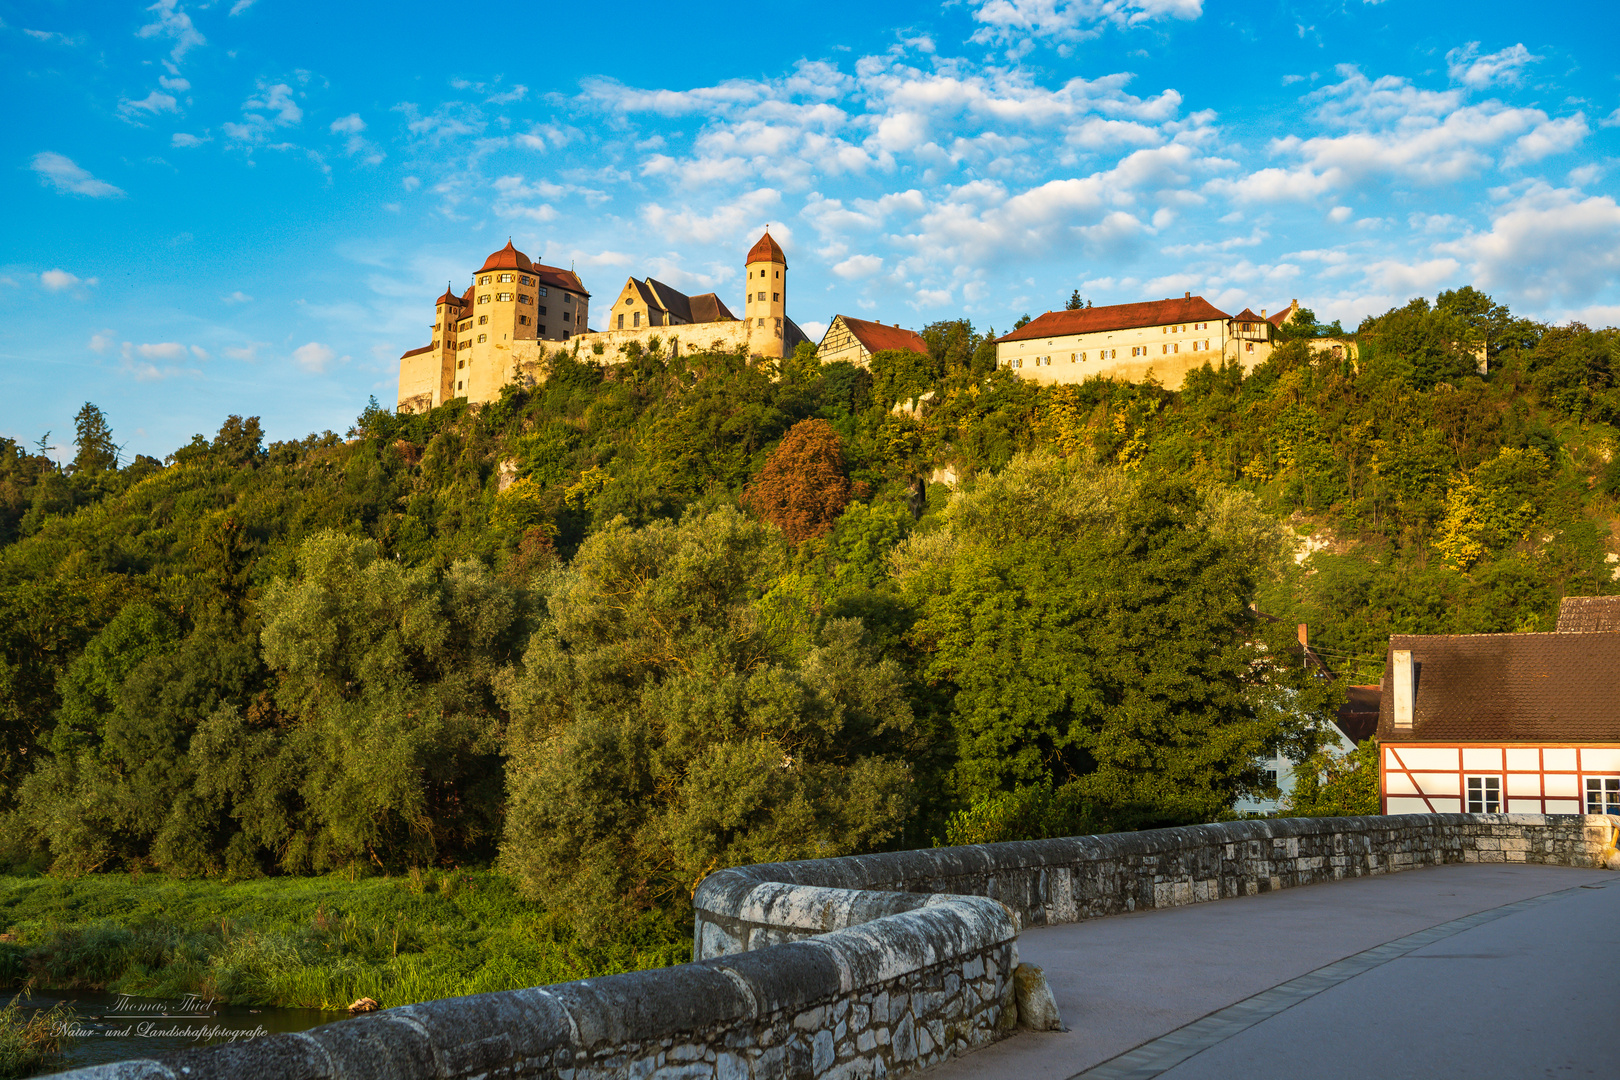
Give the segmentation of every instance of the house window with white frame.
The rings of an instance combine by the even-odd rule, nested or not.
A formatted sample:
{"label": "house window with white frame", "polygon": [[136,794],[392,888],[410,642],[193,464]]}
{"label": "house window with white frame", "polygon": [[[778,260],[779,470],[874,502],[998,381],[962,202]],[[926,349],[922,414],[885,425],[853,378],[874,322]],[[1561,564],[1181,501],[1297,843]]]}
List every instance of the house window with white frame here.
{"label": "house window with white frame", "polygon": [[1620,814],[1620,777],[1590,777],[1585,777],[1586,814]]}
{"label": "house window with white frame", "polygon": [[1501,777],[1494,775],[1486,776],[1470,776],[1466,778],[1466,813],[1501,813]]}

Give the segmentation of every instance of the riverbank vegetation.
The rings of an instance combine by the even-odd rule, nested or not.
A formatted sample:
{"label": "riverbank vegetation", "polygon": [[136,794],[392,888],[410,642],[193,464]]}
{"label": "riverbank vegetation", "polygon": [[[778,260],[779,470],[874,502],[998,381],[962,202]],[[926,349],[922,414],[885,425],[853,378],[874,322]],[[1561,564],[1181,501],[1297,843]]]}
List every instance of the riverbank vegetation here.
{"label": "riverbank vegetation", "polygon": [[691,956],[685,928],[661,912],[646,913],[589,944],[582,942],[566,918],[519,897],[513,882],[497,872],[446,869],[391,877],[280,877],[234,882],[213,879],[101,873],[74,877],[0,876],[0,923],[11,927],[0,947],[0,981],[66,990],[104,990],[136,996],[178,998],[190,994],[241,1004],[341,1010],[367,996],[387,1007],[419,1001],[550,983],[682,962]]}
{"label": "riverbank vegetation", "polygon": [[[1273,794],[1259,762],[1273,752],[1309,760],[1347,682],[1377,681],[1388,634],[1552,629],[1560,596],[1614,592],[1620,449],[1617,331],[1530,324],[1467,288],[1365,321],[1353,357],[1315,350],[1309,313],[1255,370],[1205,367],[1173,393],[1151,382],[1040,385],[995,366],[993,339],[962,320],[928,326],[929,354],[879,352],[867,368],[819,364],[807,349],[777,364],[644,348],[615,366],[558,354],[546,380],[476,409],[458,401],[418,416],[367,407],[350,432],[266,445],[257,420],[234,417],[168,457],[122,463],[98,409],[80,411],[77,457],[63,469],[9,441],[0,447],[0,855],[23,873],[5,911],[7,976],[157,990],[201,987],[291,1004],[367,995],[387,1002],[676,960],[686,899],[701,877],[722,865],[1074,830],[1124,829],[1210,820],[1245,795]],[[442,880],[458,868],[491,907],[481,916],[401,883]],[[1318,679],[1293,642],[1300,621],[1340,680]],[[1347,784],[1324,762],[1322,807]]]}

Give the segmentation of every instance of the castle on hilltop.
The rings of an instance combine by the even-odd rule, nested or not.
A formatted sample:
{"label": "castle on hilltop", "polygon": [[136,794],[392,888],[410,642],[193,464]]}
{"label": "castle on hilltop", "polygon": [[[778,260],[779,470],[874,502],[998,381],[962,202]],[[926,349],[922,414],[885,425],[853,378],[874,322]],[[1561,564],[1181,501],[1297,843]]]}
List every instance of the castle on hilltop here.
{"label": "castle on hilltop", "polygon": [[466,291],[457,297],[450,288],[436,301],[431,343],[401,356],[397,407],[399,412],[421,412],[459,397],[475,403],[496,400],[505,384],[527,377],[541,377],[547,343],[609,364],[625,360],[633,342],[650,349],[654,339],[673,354],[696,351],[743,352],[750,356],[778,359],[789,355],[807,336],[786,314],[787,268],[785,253],[767,231],[746,254],[743,316],[740,320],[714,292],[691,297],[655,279],[629,277],[610,307],[601,331],[589,325],[590,296],[577,272],[534,262],[510,243],[487,258]]}

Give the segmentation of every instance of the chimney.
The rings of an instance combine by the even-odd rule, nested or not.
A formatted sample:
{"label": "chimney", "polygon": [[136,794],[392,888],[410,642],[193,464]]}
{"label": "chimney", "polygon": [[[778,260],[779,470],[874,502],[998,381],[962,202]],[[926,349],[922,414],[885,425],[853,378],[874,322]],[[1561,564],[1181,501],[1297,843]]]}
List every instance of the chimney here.
{"label": "chimney", "polygon": [[1298,310],[1299,304],[1297,298],[1291,300],[1290,310]]}
{"label": "chimney", "polygon": [[1262,308],[1261,313],[1261,317],[1264,318],[1267,316],[1267,309]]}
{"label": "chimney", "polygon": [[1190,291],[1186,291],[1184,294],[1184,299],[1190,299]]}
{"label": "chimney", "polygon": [[1412,731],[1414,716],[1414,689],[1412,652],[1408,650],[1394,650],[1392,654],[1393,662],[1393,726],[1400,731]]}
{"label": "chimney", "polygon": [[1307,624],[1302,623],[1298,625],[1297,635],[1299,644],[1303,647],[1308,647],[1308,637]]}

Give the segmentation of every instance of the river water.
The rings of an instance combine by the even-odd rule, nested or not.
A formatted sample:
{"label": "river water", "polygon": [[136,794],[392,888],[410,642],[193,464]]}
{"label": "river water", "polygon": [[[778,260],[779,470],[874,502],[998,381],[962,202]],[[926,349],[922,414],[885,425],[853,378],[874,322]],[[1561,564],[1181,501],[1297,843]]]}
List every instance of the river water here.
{"label": "river water", "polygon": [[75,1068],[133,1058],[152,1057],[196,1046],[258,1037],[268,1034],[302,1031],[348,1017],[348,1013],[302,1008],[258,1008],[198,1000],[139,998],[95,991],[40,991],[23,998],[20,1003],[25,1009],[46,1010],[62,1002],[72,1008],[77,1016],[65,1045],[65,1068]]}

